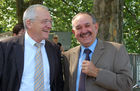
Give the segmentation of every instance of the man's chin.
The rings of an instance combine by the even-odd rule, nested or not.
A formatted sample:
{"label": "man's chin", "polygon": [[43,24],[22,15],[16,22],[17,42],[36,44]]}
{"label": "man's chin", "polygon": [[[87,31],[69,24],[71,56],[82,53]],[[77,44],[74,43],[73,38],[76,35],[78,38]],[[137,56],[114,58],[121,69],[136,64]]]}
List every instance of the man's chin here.
{"label": "man's chin", "polygon": [[47,33],[47,36],[44,32],[43,36],[43,40],[44,38],[45,40],[49,38],[48,35]]}
{"label": "man's chin", "polygon": [[45,37],[45,39],[48,39],[48,37]]}
{"label": "man's chin", "polygon": [[82,43],[81,44],[86,47],[89,47],[91,43],[91,41],[85,40],[80,42]]}

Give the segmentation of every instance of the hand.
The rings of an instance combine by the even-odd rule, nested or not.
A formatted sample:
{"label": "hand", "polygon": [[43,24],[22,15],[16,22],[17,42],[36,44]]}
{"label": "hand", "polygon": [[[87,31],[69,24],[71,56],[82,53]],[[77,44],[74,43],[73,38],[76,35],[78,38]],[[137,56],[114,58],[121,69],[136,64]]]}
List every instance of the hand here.
{"label": "hand", "polygon": [[96,67],[92,62],[85,60],[84,62],[83,60],[82,67],[82,72],[89,76],[97,77],[99,70],[100,69]]}

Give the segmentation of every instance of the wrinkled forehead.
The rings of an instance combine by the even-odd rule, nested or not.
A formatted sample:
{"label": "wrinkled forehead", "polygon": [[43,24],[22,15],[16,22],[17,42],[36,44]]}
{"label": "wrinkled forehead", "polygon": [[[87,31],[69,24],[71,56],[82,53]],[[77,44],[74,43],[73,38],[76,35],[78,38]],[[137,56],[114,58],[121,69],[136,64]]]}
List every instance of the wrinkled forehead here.
{"label": "wrinkled forehead", "polygon": [[36,10],[37,12],[36,11],[37,15],[36,16],[40,18],[46,17],[51,19],[51,15],[50,15],[49,11],[43,8],[39,8]]}
{"label": "wrinkled forehead", "polygon": [[81,25],[89,24],[92,23],[92,17],[86,14],[81,14],[77,16],[72,20],[72,26],[75,27]]}

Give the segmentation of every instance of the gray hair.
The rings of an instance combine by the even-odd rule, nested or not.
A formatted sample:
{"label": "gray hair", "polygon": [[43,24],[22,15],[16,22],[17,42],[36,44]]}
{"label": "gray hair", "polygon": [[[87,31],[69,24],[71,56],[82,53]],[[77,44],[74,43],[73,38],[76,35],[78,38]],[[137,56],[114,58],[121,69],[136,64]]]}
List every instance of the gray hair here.
{"label": "gray hair", "polygon": [[93,14],[92,14],[85,12],[81,12],[77,14],[72,18],[72,29],[73,27],[73,22],[77,17],[77,16],[85,14],[90,16],[92,19],[93,24],[97,23],[96,22],[96,19]]}
{"label": "gray hair", "polygon": [[25,29],[26,30],[27,30],[26,21],[27,19],[32,20],[34,20],[36,17],[37,16],[36,9],[37,8],[39,7],[47,10],[48,12],[48,8],[47,7],[40,4],[34,4],[36,5],[32,5],[28,7],[25,11],[23,15],[23,22]]}

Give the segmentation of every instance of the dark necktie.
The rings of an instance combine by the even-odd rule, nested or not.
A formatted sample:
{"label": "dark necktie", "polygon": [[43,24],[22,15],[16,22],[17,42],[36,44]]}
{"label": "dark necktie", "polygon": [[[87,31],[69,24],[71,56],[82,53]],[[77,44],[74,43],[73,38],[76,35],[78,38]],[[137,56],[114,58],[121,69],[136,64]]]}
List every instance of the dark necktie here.
{"label": "dark necktie", "polygon": [[[86,91],[85,88],[85,79],[86,75],[81,71],[79,84],[79,88],[78,91]],[[91,50],[89,49],[85,49],[84,52],[86,55],[85,61],[86,60],[90,61],[90,59],[89,55],[91,52]]]}

